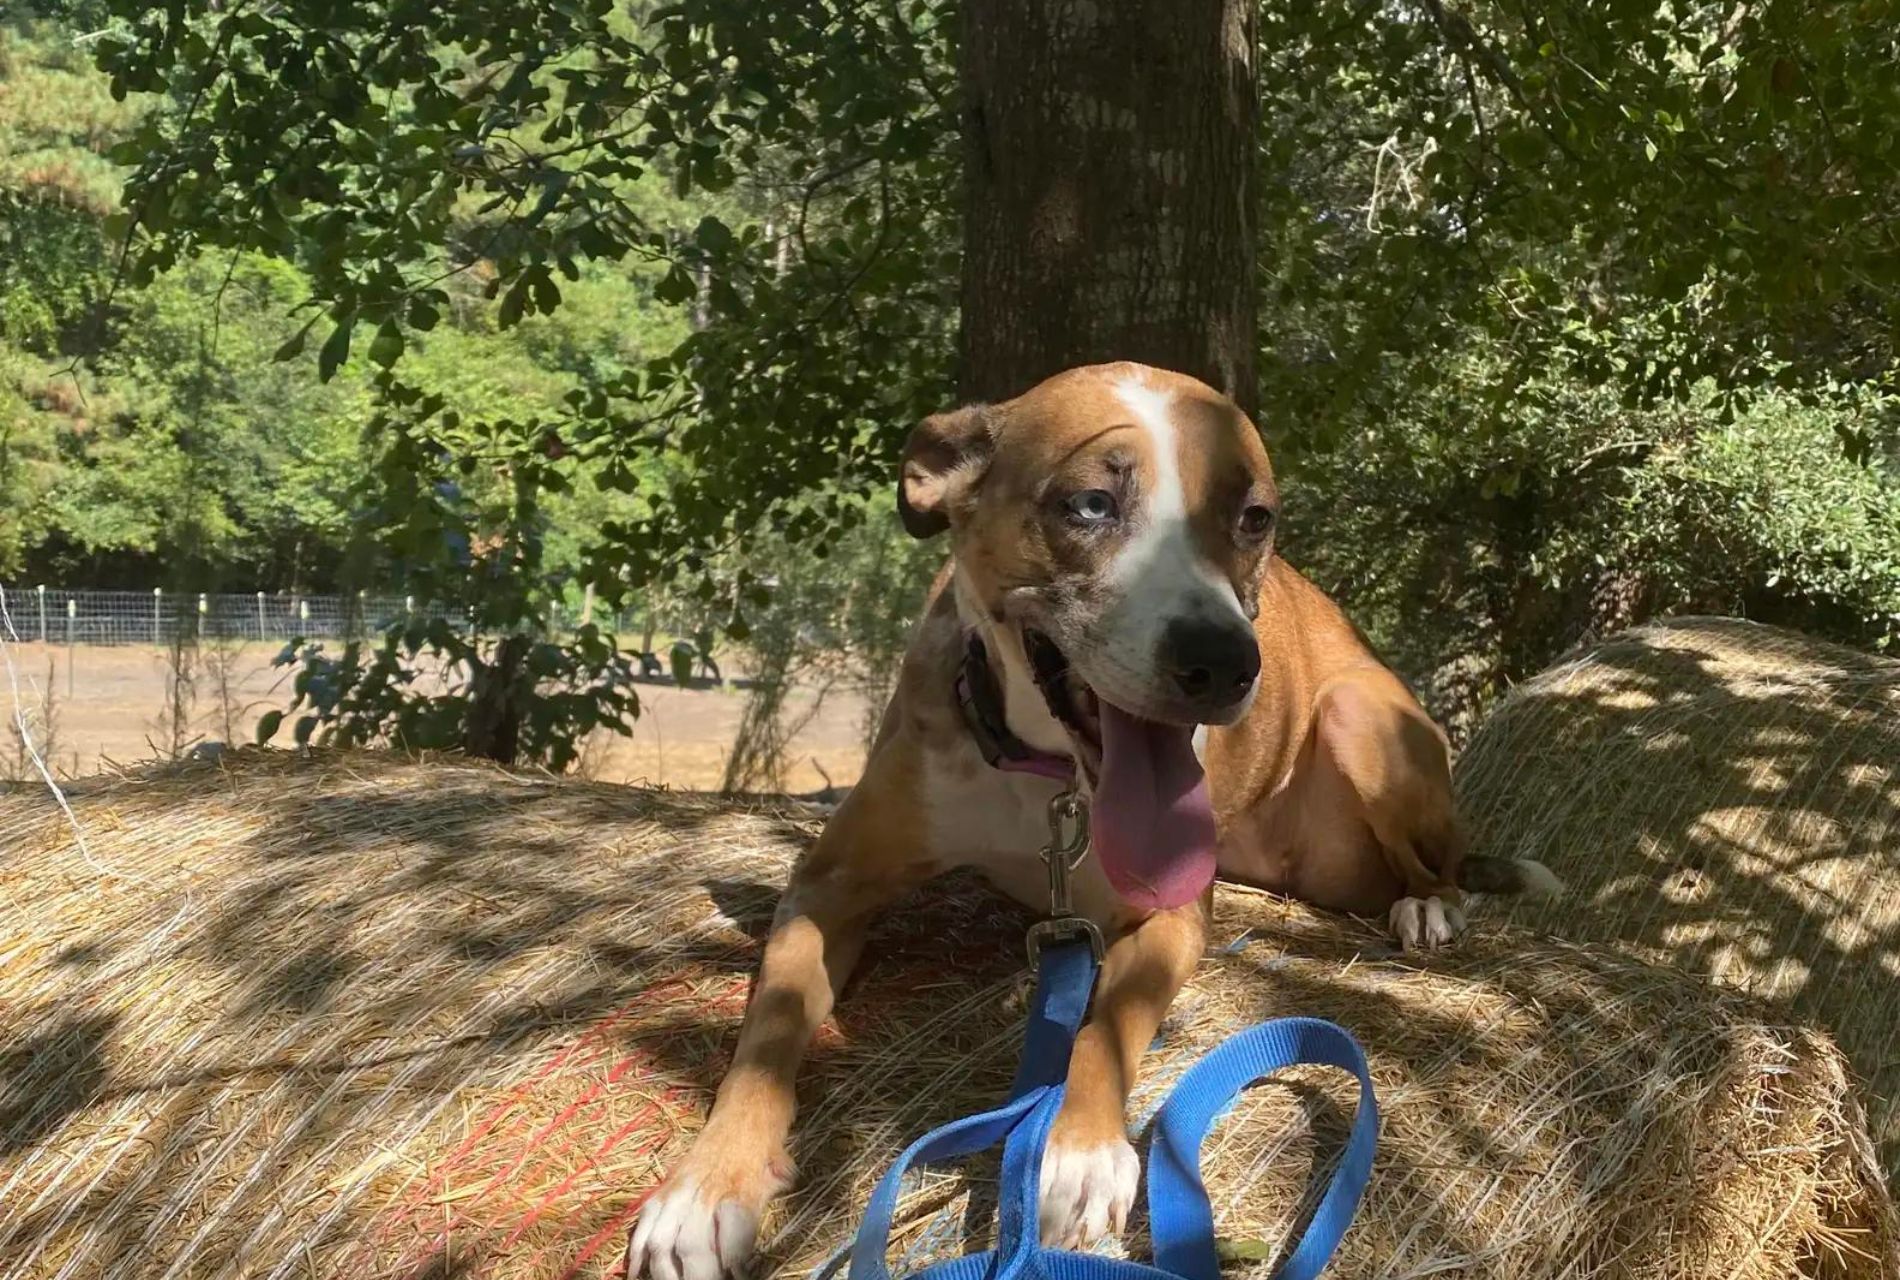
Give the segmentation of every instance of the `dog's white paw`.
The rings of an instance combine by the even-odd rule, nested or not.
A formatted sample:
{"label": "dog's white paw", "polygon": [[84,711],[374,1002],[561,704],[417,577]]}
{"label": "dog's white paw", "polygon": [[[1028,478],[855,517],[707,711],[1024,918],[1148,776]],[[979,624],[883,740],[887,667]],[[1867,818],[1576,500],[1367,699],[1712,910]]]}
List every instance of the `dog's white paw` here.
{"label": "dog's white paw", "polygon": [[760,1210],[738,1199],[711,1197],[694,1176],[686,1175],[670,1180],[647,1199],[630,1238],[625,1275],[632,1280],[644,1275],[653,1280],[715,1280],[738,1275],[752,1256],[760,1221]]}
{"label": "dog's white paw", "polygon": [[1445,904],[1439,897],[1425,898],[1402,898],[1393,905],[1388,916],[1389,928],[1405,950],[1431,949],[1450,944],[1467,924],[1459,906]]}
{"label": "dog's white paw", "polygon": [[1058,1142],[1053,1135],[1043,1157],[1040,1184],[1040,1238],[1045,1245],[1073,1249],[1085,1248],[1111,1232],[1119,1233],[1124,1229],[1138,1190],[1140,1173],[1138,1156],[1125,1138],[1085,1146]]}

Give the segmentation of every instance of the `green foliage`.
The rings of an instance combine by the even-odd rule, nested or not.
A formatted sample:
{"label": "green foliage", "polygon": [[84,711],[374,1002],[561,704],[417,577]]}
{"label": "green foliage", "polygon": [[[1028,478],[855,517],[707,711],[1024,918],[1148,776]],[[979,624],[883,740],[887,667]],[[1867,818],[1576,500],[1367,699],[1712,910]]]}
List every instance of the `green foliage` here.
{"label": "green foliage", "polygon": [[[590,583],[603,603],[664,599],[746,641],[763,670],[818,681],[886,679],[925,551],[898,541],[880,499],[903,431],[951,399],[960,231],[956,15],[949,0],[519,4],[290,0],[269,6],[35,0],[40,18],[8,29],[0,104],[0,448],[0,568],[132,576],[175,548],[262,585],[392,585],[473,615],[482,647],[420,636],[419,669],[515,672],[425,694],[362,653],[321,684],[347,690],[314,723],[413,741],[450,731],[449,705],[591,687],[587,663],[519,684],[529,638]],[[1466,712],[1596,630],[1671,609],[1733,609],[1869,644],[1891,641],[1900,586],[1900,435],[1890,400],[1900,269],[1889,213],[1900,193],[1900,30],[1891,4],[1394,6],[1265,0],[1258,12],[1261,413],[1290,492],[1289,546],[1449,708]],[[104,76],[88,76],[65,23],[83,23]],[[760,696],[748,721],[769,744],[783,708]],[[612,722],[600,705],[558,723]]]}
{"label": "green foliage", "polygon": [[295,269],[258,259],[238,259],[216,269],[209,261],[182,268],[123,300],[116,343],[82,368],[16,351],[11,370],[20,428],[45,444],[39,453],[57,464],[33,493],[19,496],[39,532],[13,559],[36,545],[40,569],[64,576],[106,563],[138,564],[189,546],[207,563],[253,565],[257,579],[295,583],[335,548],[346,526],[345,494],[360,463],[355,443],[368,407],[361,385],[321,396],[313,380],[269,362],[273,328],[300,290]]}
{"label": "green foliage", "polygon": [[[309,591],[384,584],[367,576],[377,556],[354,545],[372,532],[351,515],[359,505],[382,506],[362,483],[377,461],[363,430],[382,398],[371,361],[360,361],[323,386],[317,349],[303,350],[303,321],[291,319],[312,295],[309,272],[288,262],[243,251],[182,261],[139,286],[114,278],[115,259],[102,224],[118,197],[119,171],[100,157],[143,113],[114,100],[67,28],[45,22],[0,34],[11,76],[0,95],[0,490],[13,519],[0,522],[0,575],[138,585],[170,575],[181,557],[228,581]],[[504,334],[480,284],[493,265],[481,261],[445,284],[446,308],[430,331],[399,334],[406,378],[463,414],[481,420],[520,410],[558,411],[567,395],[670,349],[687,332],[684,317],[651,305],[652,274],[608,265],[586,269],[559,317],[537,317]],[[559,564],[573,574],[585,552],[575,531],[622,508],[583,475],[568,495],[550,493]],[[390,360],[396,354],[386,325],[362,336],[358,351]],[[642,189],[634,194],[663,212],[673,201]]]}
{"label": "green foliage", "polygon": [[34,411],[18,389],[30,365],[19,354],[0,345],[0,507],[11,514],[0,526],[0,575],[9,572],[24,560],[28,551],[48,536],[46,503],[60,471],[53,432]]}
{"label": "green foliage", "polygon": [[[600,385],[671,349],[687,331],[684,315],[653,306],[654,270],[595,262],[575,272],[562,314],[519,319],[488,258],[471,258],[431,286],[434,314],[405,325],[331,305],[302,320],[326,261],[319,255],[296,262],[244,247],[160,263],[135,254],[119,277],[103,223],[117,197],[118,171],[97,154],[154,117],[117,103],[55,25],[6,46],[19,77],[0,100],[0,237],[11,251],[0,263],[0,498],[25,519],[0,522],[0,572],[69,581],[244,580],[305,590],[392,586],[468,617],[480,638],[421,624],[333,655],[314,645],[298,651],[297,726],[336,742],[393,741],[565,763],[593,727],[625,728],[637,705],[621,681],[627,666],[592,629],[559,644],[538,640],[554,607],[572,595],[589,541],[583,531],[626,513],[627,497],[605,488],[545,423]],[[701,217],[646,183],[629,183],[627,198],[691,225]],[[458,204],[458,235],[489,237],[506,226]],[[540,280],[525,296],[551,311],[554,285]],[[635,484],[655,469],[639,458],[624,473]],[[80,184],[104,174],[106,193]]]}
{"label": "green foliage", "polygon": [[1345,601],[1399,664],[1429,687],[1441,712],[1466,721],[1506,687],[1602,629],[1678,609],[1738,611],[1865,643],[1889,640],[1900,579],[1900,522],[1893,521],[1900,440],[1888,403],[1868,390],[1891,376],[1900,258],[1883,228],[1898,185],[1892,6],[1877,3],[1851,24],[1800,5],[1447,7],[1434,0],[1419,10],[1268,3],[1262,10],[1262,405],[1289,487],[1288,552]]}
{"label": "green foliage", "polygon": [[[782,790],[787,750],[803,724],[817,714],[822,700],[838,692],[854,695],[870,709],[863,731],[867,748],[893,688],[932,573],[941,565],[944,553],[941,543],[921,543],[897,533],[894,497],[888,488],[873,499],[848,505],[845,530],[823,556],[800,556],[764,539],[744,553],[761,577],[769,576],[770,590],[757,593],[749,616],[747,642],[753,661],[753,682],[723,783],[726,790]],[[788,698],[795,687],[811,696],[800,713],[792,713]]]}
{"label": "green foliage", "polygon": [[1900,154],[1891,141],[1900,116],[1900,86],[1891,75],[1900,40],[1890,2],[1823,13],[1795,0],[1752,5],[1473,6],[1458,10],[1430,0],[1421,8],[1268,2],[1262,9],[1263,404],[1281,409],[1274,427],[1302,447],[1330,447],[1358,417],[1390,413],[1444,342],[1482,338],[1515,357],[1520,377],[1541,373],[1568,337],[1641,336],[1641,347],[1598,345],[1600,359],[1576,372],[1637,400],[1684,394],[1700,376],[1751,384],[1767,377],[1766,351],[1787,378],[1874,375],[1891,360],[1900,267],[1886,212],[1900,188]]}
{"label": "green foliage", "polygon": [[1647,566],[1659,589],[1702,610],[1741,613],[1887,648],[1900,633],[1900,459],[1871,459],[1864,464],[1842,454],[1841,433],[1858,427],[1893,438],[1898,407],[1888,395],[1868,389],[1847,389],[1808,401],[1773,392],[1748,401],[1726,425],[1713,422],[1713,389],[1704,385],[1689,399],[1688,414],[1703,410],[1703,429],[1664,444],[1633,477],[1625,507],[1634,530],[1628,557]]}
{"label": "green foliage", "polygon": [[[580,745],[597,727],[627,733],[638,710],[629,663],[608,634],[587,625],[561,643],[513,637],[494,642],[471,638],[441,620],[393,628],[377,646],[348,642],[333,657],[323,645],[294,642],[279,655],[276,665],[296,668],[292,702],[286,712],[271,712],[260,720],[256,739],[263,744],[275,739],[287,717],[296,746],[392,745],[406,750],[464,750],[496,758],[531,760],[561,771],[577,761]],[[506,723],[483,721],[503,707]],[[492,739],[498,731],[509,735],[503,744]]]}
{"label": "green foliage", "polygon": [[[825,538],[843,508],[800,500],[814,489],[881,478],[889,448],[907,424],[947,397],[954,280],[954,146],[946,24],[938,4],[861,5],[815,0],[766,7],[716,0],[638,11],[638,27],[602,0],[524,6],[493,1],[426,12],[407,0],[358,6],[343,25],[328,5],[309,0],[261,9],[126,5],[97,50],[117,95],[153,94],[172,105],[149,113],[114,153],[129,165],[130,278],[142,283],[208,247],[296,260],[308,270],[323,378],[363,353],[394,371],[386,385],[428,394],[403,354],[453,306],[456,281],[480,273],[501,330],[551,315],[594,264],[629,262],[658,303],[693,307],[700,330],[671,348],[612,368],[586,363],[582,392],[541,425],[587,456],[605,489],[630,494],[662,446],[690,461],[618,519],[603,523],[589,565],[608,598],[655,577],[704,572],[714,554],[767,517],[784,536]],[[669,217],[688,196],[703,206],[688,231]],[[427,440],[434,415],[401,419]],[[655,197],[653,178],[670,182],[674,203]]]}
{"label": "green foliage", "polygon": [[[120,172],[100,153],[132,125],[140,112],[134,105],[112,99],[107,81],[92,66],[88,50],[71,38],[77,29],[63,22],[25,19],[0,23],[0,190],[30,195],[41,202],[99,219],[112,212],[120,196]],[[15,268],[36,269],[29,262]]]}
{"label": "green foliage", "polygon": [[[1837,388],[1800,396],[1773,388],[1724,393],[1705,380],[1681,399],[1631,407],[1612,385],[1596,385],[1563,366],[1522,384],[1498,355],[1476,343],[1453,350],[1445,378],[1420,391],[1403,410],[1408,429],[1365,430],[1308,464],[1294,495],[1288,552],[1323,582],[1342,585],[1360,620],[1401,668],[1418,674],[1437,710],[1465,726],[1498,694],[1576,644],[1622,625],[1670,613],[1735,613],[1870,645],[1890,644],[1900,628],[1900,450],[1858,461],[1842,450],[1843,435],[1895,441],[1895,402],[1879,388]],[[1489,406],[1483,420],[1469,419],[1474,403]]]}
{"label": "green foliage", "polygon": [[82,321],[90,300],[98,294],[104,278],[105,246],[95,219],[42,191],[0,189],[0,330],[19,348],[46,356],[58,354],[63,333]]}

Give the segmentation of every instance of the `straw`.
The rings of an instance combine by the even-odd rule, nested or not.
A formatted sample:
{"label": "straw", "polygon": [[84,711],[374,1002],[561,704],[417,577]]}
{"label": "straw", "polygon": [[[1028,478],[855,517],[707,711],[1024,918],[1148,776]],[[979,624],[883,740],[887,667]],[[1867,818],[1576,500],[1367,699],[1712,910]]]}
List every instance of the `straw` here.
{"label": "straw", "polygon": [[1513,693],[1475,737],[1457,766],[1461,797],[1481,850],[1542,859],[1572,886],[1566,900],[1514,904],[1510,918],[1572,940],[1613,944],[1626,954],[1691,970],[1775,1003],[1781,1013],[1830,1030],[1864,1080],[1872,1126],[1889,1179],[1900,1178],[1900,663],[1738,620],[1694,618],[1632,631],[1566,660]]}
{"label": "straw", "polygon": [[[43,790],[0,791],[0,961],[0,1276],[543,1279],[616,1275],[630,1216],[698,1129],[724,1067],[780,884],[818,829],[809,809],[777,800],[720,800],[520,775],[455,760],[239,751],[221,760],[75,785],[71,801],[108,876],[91,871]],[[1369,1048],[1387,1116],[1375,1179],[1334,1275],[1356,1277],[1872,1277],[1893,1266],[1895,1227],[1840,1055],[1825,1038],[1679,973],[1481,925],[1457,952],[1424,961],[1397,956],[1378,932],[1247,891],[1221,890],[1211,953],[1167,1020],[1132,1109],[1140,1124],[1184,1066],[1231,1031],[1265,1017],[1301,1012],[1340,1020]],[[801,1080],[797,1189],[767,1217],[761,1275],[806,1275],[845,1242],[872,1183],[905,1141],[934,1123],[994,1103],[1011,1077],[1025,994],[1019,913],[970,880],[952,878],[879,920],[860,974],[815,1046]],[[1337,1073],[1301,1071],[1252,1091],[1210,1140],[1205,1159],[1224,1237],[1269,1255],[1342,1140],[1353,1091]],[[901,1206],[895,1250],[914,1264],[985,1240],[993,1163],[922,1175]]]}

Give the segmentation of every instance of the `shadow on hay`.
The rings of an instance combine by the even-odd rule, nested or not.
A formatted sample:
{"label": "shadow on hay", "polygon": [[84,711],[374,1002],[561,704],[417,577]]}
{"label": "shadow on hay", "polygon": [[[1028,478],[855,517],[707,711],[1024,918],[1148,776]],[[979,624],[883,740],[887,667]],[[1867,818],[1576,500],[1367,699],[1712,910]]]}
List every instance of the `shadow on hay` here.
{"label": "shadow on hay", "polygon": [[[322,1165],[369,1124],[392,1124],[389,1096],[434,1101],[499,1091],[564,1044],[606,1026],[605,1050],[678,1094],[682,1116],[716,1089],[778,894],[788,851],[808,844],[813,824],[763,805],[735,843],[731,803],[570,784],[513,785],[485,772],[446,788],[412,777],[388,786],[323,795],[317,777],[248,780],[244,793],[257,834],[222,856],[219,877],[199,887],[188,921],[168,935],[153,924],[176,909],[170,901],[139,920],[89,925],[53,958],[60,985],[41,1012],[46,1030],[0,1057],[0,1154],[51,1141],[77,1150],[44,1204],[23,1196],[0,1213],[0,1249],[13,1258],[82,1232],[93,1259],[150,1258],[153,1275],[188,1254],[187,1274],[270,1274],[271,1231],[256,1216],[274,1181]],[[800,1094],[809,1110],[852,1092],[867,1065],[904,1046],[907,1029],[891,1009],[951,971],[987,984],[1013,980],[1020,955],[1021,916],[986,895],[952,891],[953,911],[930,894],[879,922],[831,1036],[814,1046]],[[150,1009],[199,1017],[190,1033],[119,1024],[120,1016],[56,1017],[56,1009],[125,999],[124,984],[151,973]],[[370,1258],[362,1274],[441,1277],[482,1272],[465,1253],[410,1240]],[[376,1213],[345,1207],[297,1242],[316,1251],[347,1250],[377,1224]],[[881,1134],[833,1134],[820,1160],[853,1162]],[[643,1005],[658,974],[691,996],[654,1012]],[[635,1182],[601,1197],[594,1210],[614,1211],[640,1186]],[[184,806],[210,801],[222,784],[207,770],[205,791],[177,797]],[[997,1058],[997,1089],[1008,1082],[1007,1054]],[[647,855],[656,843],[682,851],[678,858]],[[840,1210],[840,1187],[818,1209]],[[167,976],[189,970],[191,990]],[[80,1115],[94,1133],[66,1128]]]}
{"label": "shadow on hay", "polygon": [[[228,874],[198,889],[186,922],[166,936],[150,918],[89,927],[51,959],[61,976],[42,1006],[18,1018],[43,1029],[10,1044],[0,1062],[0,1154],[22,1152],[49,1138],[84,1149],[64,1175],[65,1197],[12,1196],[0,1221],[0,1249],[18,1258],[59,1231],[86,1233],[94,1258],[167,1257],[181,1248],[193,1256],[190,1274],[255,1270],[259,1241],[211,1219],[276,1176],[327,1158],[396,1087],[405,1098],[450,1098],[474,1082],[499,1086],[549,1045],[625,1010],[655,972],[741,987],[757,959],[745,936],[624,928],[644,905],[610,865],[576,874],[576,844],[631,825],[672,840],[689,839],[724,815],[710,804],[642,805],[625,789],[559,788],[511,786],[484,775],[474,785],[448,789],[397,786],[328,797],[295,780],[276,786],[249,845],[220,860]],[[639,1028],[639,1052],[658,1075],[707,1091],[719,1078],[718,1048],[732,1015],[709,1011],[702,1017],[646,1019]],[[122,1015],[61,1012],[123,996],[149,970],[153,981],[144,1011],[215,1008],[180,1045]],[[225,1153],[269,1142],[267,1166],[211,1169]],[[678,904],[699,894],[685,870],[661,888]],[[83,1111],[105,1130],[90,1143],[63,1128]],[[760,837],[801,843],[804,831],[763,818]],[[332,1240],[362,1227],[343,1216],[328,1225]],[[190,989],[166,989],[168,975],[190,971]],[[749,885],[748,901],[770,901],[774,891]],[[140,958],[136,971],[111,963],[116,956]]]}
{"label": "shadow on hay", "polygon": [[757,882],[713,878],[701,882],[701,887],[722,914],[755,941],[762,944],[770,932],[780,894],[779,885]]}
{"label": "shadow on hay", "polygon": [[0,1055],[0,1155],[22,1151],[59,1130],[69,1117],[90,1103],[108,1079],[105,1047],[119,1019],[117,1015],[70,1013],[49,1016],[42,1027]]}
{"label": "shadow on hay", "polygon": [[1457,781],[1481,851],[1543,860],[1569,884],[1558,903],[1515,905],[1512,917],[1570,940],[1625,943],[1644,958],[1718,977],[1834,1034],[1868,1086],[1872,1124],[1890,1180],[1900,1179],[1900,664],[1767,628],[1723,620],[1691,620],[1614,639],[1526,685],[1494,714],[1459,761]]}
{"label": "shadow on hay", "polygon": [[[1745,998],[1707,994],[1669,974],[1594,955],[1539,948],[1527,953],[1510,933],[1483,929],[1457,952],[1389,966],[1393,977],[1420,965],[1469,989],[1470,1002],[1442,987],[1443,1001],[1421,1003],[1419,987],[1399,980],[1344,983],[1330,965],[1270,956],[1270,1003],[1249,1016],[1300,1014],[1330,1018],[1353,1030],[1377,1062],[1405,1064],[1401,1093],[1389,1092],[1375,1179],[1356,1226],[1355,1259],[1379,1259],[1379,1274],[1441,1274],[1504,1278],[1549,1274],[1677,1275],[1697,1255],[1709,1274],[1754,1274],[1746,1263],[1766,1243],[1744,1217],[1785,1191],[1753,1159],[1805,1148],[1817,1130],[1803,1115],[1827,1095],[1807,1074],[1818,1060],[1786,1051],[1786,1037],[1763,1028]],[[1892,1225],[1879,1203],[1842,1199],[1826,1206],[1817,1236],[1848,1240],[1850,1256],[1807,1257],[1793,1274],[1834,1280],[1888,1273],[1865,1269],[1873,1253],[1891,1253]],[[1347,1133],[1348,1114],[1337,1106],[1307,1116],[1314,1138],[1299,1221],[1306,1221]],[[1510,1207],[1501,1218],[1482,1206],[1494,1193]],[[1745,1136],[1736,1128],[1750,1114],[1766,1131]]]}
{"label": "shadow on hay", "polygon": [[[389,771],[390,785],[323,794],[330,774],[232,777],[256,820],[184,929],[161,932],[173,904],[72,940],[100,961],[59,965],[63,986],[42,1011],[46,1036],[0,1062],[0,1104],[15,1151],[51,1138],[80,1153],[61,1199],[16,1198],[0,1216],[0,1253],[16,1259],[56,1233],[84,1233],[95,1259],[150,1258],[153,1275],[190,1253],[181,1275],[308,1273],[286,1247],[311,1249],[319,1273],[445,1280],[480,1274],[551,1276],[678,1152],[721,1077],[789,852],[807,844],[814,826],[764,807],[743,816],[696,798],[653,798],[618,788],[509,782],[491,774]],[[1624,1045],[1660,1080],[1741,1056],[1739,1046],[1691,1027],[1648,1026],[1626,987],[1540,984],[1510,956],[1451,955],[1433,967],[1520,993],[1538,1034],[1496,1034],[1455,1005],[1433,1008],[1333,981],[1347,960],[1377,961],[1379,945],[1342,927],[1242,947],[1211,962],[1245,975],[1258,1004],[1234,1016],[1333,1016],[1407,1071],[1438,1117],[1429,1142],[1402,1136],[1381,1147],[1381,1188],[1356,1233],[1391,1244],[1460,1241],[1469,1218],[1449,1187],[1473,1167],[1570,1180],[1564,1194],[1587,1200],[1654,1173],[1638,1159],[1694,1150],[1694,1107],[1643,1114],[1645,1138],[1569,1163],[1498,1123],[1485,1097],[1449,1087],[1431,1065],[1455,1060],[1506,1081],[1528,1051],[1562,1058],[1549,1077],[1587,1081],[1552,1139],[1618,1132],[1633,1116]],[[882,1165],[910,1136],[1002,1094],[1013,1072],[1022,1015],[1021,912],[962,878],[936,883],[878,921],[858,972],[799,1080],[801,1123],[792,1153],[806,1171],[776,1245],[782,1262],[811,1243],[801,1224],[834,1222],[861,1203],[864,1187],[822,1172]],[[403,1166],[352,1200],[361,1139],[447,1167],[474,1117],[550,1055],[591,1036],[645,1075],[607,1083],[611,1129],[652,1098],[666,1143],[638,1156],[623,1147],[598,1160],[604,1186],[526,1239],[554,1262],[522,1265],[482,1223],[451,1244],[410,1223],[392,1245],[378,1236],[390,1200],[412,1195]],[[1277,1177],[1306,1187],[1306,1215],[1344,1137],[1348,1116],[1323,1092],[1285,1082],[1319,1141],[1276,1159]],[[86,1026],[69,1014],[140,980],[151,969],[151,998],[212,1010],[189,1045],[136,1013]],[[437,1218],[509,1181],[478,1143],[473,1176],[420,1187]],[[1208,1046],[1186,1010],[1147,1059],[1151,1076]],[[969,1247],[981,1247],[994,1201],[980,1163],[967,1171]],[[537,1158],[553,1104],[543,1104],[500,1148]],[[1500,1279],[1524,1273],[1522,1257],[1475,1258],[1460,1274]],[[49,1063],[71,1063],[72,1086],[48,1102],[40,1072]],[[176,800],[214,810],[215,785]],[[187,968],[198,988],[167,988]]]}

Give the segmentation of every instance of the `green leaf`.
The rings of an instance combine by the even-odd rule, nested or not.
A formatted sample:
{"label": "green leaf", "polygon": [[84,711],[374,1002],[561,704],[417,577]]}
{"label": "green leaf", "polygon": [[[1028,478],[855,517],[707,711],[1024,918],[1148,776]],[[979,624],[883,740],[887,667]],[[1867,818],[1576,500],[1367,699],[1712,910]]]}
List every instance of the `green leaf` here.
{"label": "green leaf", "polygon": [[277,710],[272,710],[260,717],[255,733],[255,743],[261,746],[267,744],[278,730],[284,717],[284,712]]}
{"label": "green leaf", "polygon": [[1223,1263],[1246,1262],[1262,1262],[1270,1260],[1276,1256],[1276,1248],[1271,1242],[1257,1238],[1239,1238],[1217,1237],[1215,1247],[1217,1258]]}
{"label": "green leaf", "polygon": [[368,353],[370,360],[381,368],[389,368],[402,356],[405,344],[403,332],[395,320],[391,318],[386,320],[379,326]]}
{"label": "green leaf", "polygon": [[348,359],[355,316],[353,312],[347,314],[337,322],[319,354],[318,365],[319,380],[327,383]]}
{"label": "green leaf", "polygon": [[723,221],[713,215],[707,215],[701,219],[694,232],[695,241],[704,249],[713,253],[722,253],[731,249],[735,241],[732,231]]}
{"label": "green leaf", "polygon": [[744,298],[730,283],[723,279],[715,279],[709,289],[709,300],[714,308],[720,315],[730,318],[742,318],[746,315],[747,307]]}
{"label": "green leaf", "polygon": [[283,362],[293,359],[302,354],[305,348],[309,328],[306,324],[275,350],[272,358],[274,362]]}
{"label": "green leaf", "polygon": [[529,294],[528,279],[525,275],[512,285],[504,296],[498,312],[497,323],[503,329],[511,328],[518,323],[524,311]]}
{"label": "green leaf", "polygon": [[694,298],[697,293],[696,284],[691,274],[682,266],[675,264],[654,288],[654,296],[660,301],[675,305],[682,304]]}

